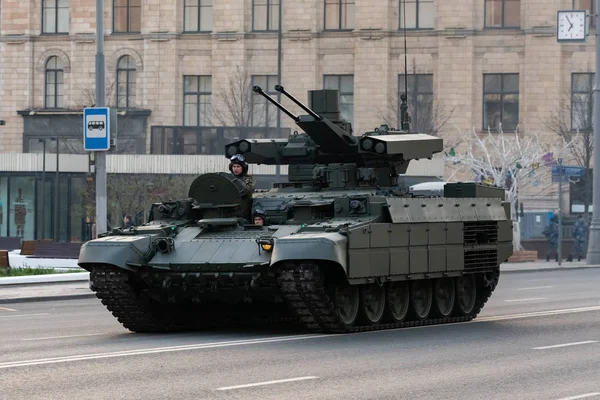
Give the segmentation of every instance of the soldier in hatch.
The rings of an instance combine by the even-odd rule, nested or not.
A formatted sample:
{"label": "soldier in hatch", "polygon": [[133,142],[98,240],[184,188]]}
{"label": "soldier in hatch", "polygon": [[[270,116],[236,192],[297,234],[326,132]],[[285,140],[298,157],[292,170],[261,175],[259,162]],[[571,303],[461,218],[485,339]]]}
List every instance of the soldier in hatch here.
{"label": "soldier in hatch", "polygon": [[266,225],[266,213],[261,209],[255,209],[253,215],[253,219],[254,225],[259,225],[261,226]]}
{"label": "soldier in hatch", "polygon": [[254,181],[250,175],[248,175],[248,164],[245,160],[242,154],[237,154],[231,157],[229,167],[230,172],[236,177],[244,182],[248,195],[251,195],[254,191]]}

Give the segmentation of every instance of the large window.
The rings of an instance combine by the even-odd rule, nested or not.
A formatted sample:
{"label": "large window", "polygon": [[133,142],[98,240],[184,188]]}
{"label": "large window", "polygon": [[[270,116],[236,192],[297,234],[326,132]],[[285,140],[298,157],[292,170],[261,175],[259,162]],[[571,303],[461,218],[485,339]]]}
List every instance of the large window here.
{"label": "large window", "polygon": [[[261,95],[254,93],[252,95],[252,127],[274,127],[277,123],[277,108]],[[276,96],[277,94],[273,87],[277,84],[277,75],[252,75],[252,86],[259,85],[268,95]]]}
{"label": "large window", "polygon": [[576,10],[587,10],[590,15],[592,15],[592,17],[588,17],[589,19],[588,20],[589,26],[594,27],[595,25],[595,18],[593,15],[595,11],[595,0],[572,0],[573,2],[573,9]]}
{"label": "large window", "polygon": [[341,117],[347,120],[348,122],[353,123],[353,101],[354,97],[353,88],[353,75],[324,75],[323,82],[325,89],[334,89],[339,91],[340,99],[339,103],[341,115]]}
{"label": "large window", "polygon": [[520,27],[520,10],[521,4],[520,0],[485,0],[485,28],[509,28]]}
{"label": "large window", "polygon": [[69,32],[69,0],[42,0],[43,7],[42,24],[42,33],[54,34],[67,33]]}
{"label": "large window", "polygon": [[64,75],[64,67],[62,61],[57,56],[53,56],[48,59],[45,68],[45,108],[63,108]]}
{"label": "large window", "polygon": [[571,130],[593,131],[593,86],[595,77],[594,73],[573,73],[571,79]]}
{"label": "large window", "polygon": [[353,30],[355,23],[355,0],[325,0],[325,30]]}
{"label": "large window", "polygon": [[483,79],[483,129],[486,130],[498,131],[502,123],[502,131],[513,130],[517,128],[519,117],[519,74],[509,73],[511,74],[484,74]]}
{"label": "large window", "polygon": [[183,122],[184,126],[211,126],[211,110],[212,80],[211,76],[184,76],[184,85],[183,89],[184,99]]}
{"label": "large window", "polygon": [[253,31],[269,31],[278,30],[279,22],[279,0],[253,0],[252,19],[252,27]]}
{"label": "large window", "polygon": [[400,17],[399,24],[400,29],[404,28],[406,22],[406,29],[432,29],[434,26],[434,19],[435,9],[433,0],[400,0],[399,3],[400,7],[399,16]]}
{"label": "large window", "polygon": [[35,219],[35,177],[10,177],[10,191],[9,198],[10,208],[8,211],[8,224],[9,236],[13,236],[20,237],[26,240],[34,240],[35,231],[34,223]]}
{"label": "large window", "polygon": [[[411,130],[423,133],[432,133],[434,128],[433,113],[433,74],[410,74],[406,76],[400,73],[399,77],[398,94],[398,103],[399,109],[401,104],[400,95],[405,94],[405,77],[408,89],[407,92],[407,98],[408,110],[412,120]],[[398,110],[398,116],[401,116],[400,110]],[[400,117],[398,125],[400,128]]]}
{"label": "large window", "polygon": [[213,27],[213,0],[184,0],[184,32],[211,32]]}
{"label": "large window", "polygon": [[113,32],[118,33],[137,33],[141,32],[141,0],[113,0]]}
{"label": "large window", "polygon": [[130,55],[125,55],[120,58],[117,65],[117,108],[131,108],[135,107],[136,87],[136,68],[134,59]]}

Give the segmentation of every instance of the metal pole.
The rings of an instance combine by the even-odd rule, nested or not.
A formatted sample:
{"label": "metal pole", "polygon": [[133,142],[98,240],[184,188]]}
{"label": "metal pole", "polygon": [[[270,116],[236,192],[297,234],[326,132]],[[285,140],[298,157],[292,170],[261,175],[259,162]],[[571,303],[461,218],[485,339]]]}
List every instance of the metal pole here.
{"label": "metal pole", "polygon": [[558,244],[557,251],[558,265],[561,266],[562,258],[562,206],[563,196],[562,189],[563,171],[562,162],[559,161],[559,197],[558,220]]}
{"label": "metal pole", "polygon": [[[96,0],[96,43],[95,84],[95,103],[96,107],[105,107],[105,71],[104,48],[104,36],[103,32],[104,28],[104,0]],[[96,234],[107,232],[107,187],[106,183],[107,179],[106,174],[106,153],[102,151],[96,152],[95,163],[96,185]]]}
{"label": "metal pole", "polygon": [[[589,231],[588,249],[586,260],[587,265],[600,264],[600,35],[598,29],[595,30],[595,74],[594,97],[594,113],[593,130],[594,134],[593,145],[594,154],[593,163],[593,203],[592,218]],[[600,0],[596,0],[595,14],[596,26],[600,28]]]}
{"label": "metal pole", "polygon": [[41,215],[42,225],[41,223],[42,228],[41,239],[45,239],[45,199],[45,182],[46,162],[46,138],[41,139],[43,144],[43,159],[42,182],[42,197],[41,195],[42,200]]}
{"label": "metal pole", "polygon": [[[279,0],[278,17],[278,64],[277,69],[278,73],[277,80],[277,84],[281,86],[281,75],[282,53],[282,4],[283,0]],[[281,136],[281,112],[278,106],[277,108],[277,120],[276,124],[277,137],[280,138]],[[278,162],[276,165],[276,180],[279,181],[280,179],[280,166]],[[278,103],[281,103],[281,94],[278,90],[277,95],[277,99]]]}
{"label": "metal pole", "polygon": [[55,186],[54,199],[54,219],[53,217],[54,223],[54,241],[57,242],[59,241],[59,197],[60,189],[59,182],[60,184],[59,177],[59,159],[60,151],[59,147],[60,143],[60,138],[58,135],[56,138],[56,145],[57,149],[56,154],[56,166],[54,188]]}

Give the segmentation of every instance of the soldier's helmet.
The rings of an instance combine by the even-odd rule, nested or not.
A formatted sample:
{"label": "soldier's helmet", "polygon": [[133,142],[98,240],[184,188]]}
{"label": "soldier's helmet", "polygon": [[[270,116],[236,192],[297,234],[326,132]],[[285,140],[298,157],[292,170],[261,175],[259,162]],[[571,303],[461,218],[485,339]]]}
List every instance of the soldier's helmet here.
{"label": "soldier's helmet", "polygon": [[236,164],[242,166],[242,176],[247,174],[248,172],[248,164],[245,160],[244,156],[240,154],[236,154],[230,158],[229,171],[233,173],[232,168],[233,165]]}

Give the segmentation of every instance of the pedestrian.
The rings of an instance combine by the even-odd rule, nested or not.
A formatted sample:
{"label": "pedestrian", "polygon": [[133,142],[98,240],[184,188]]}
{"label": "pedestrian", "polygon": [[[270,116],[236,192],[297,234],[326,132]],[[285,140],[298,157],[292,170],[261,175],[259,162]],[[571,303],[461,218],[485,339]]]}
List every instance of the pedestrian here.
{"label": "pedestrian", "polygon": [[546,260],[549,261],[552,253],[554,253],[556,261],[558,262],[558,226],[557,217],[553,216],[549,223],[546,227],[542,233],[547,239],[547,255]]}
{"label": "pedestrian", "polygon": [[588,234],[588,226],[580,213],[577,218],[573,228],[573,238],[572,251],[571,253],[578,258],[578,261],[581,261],[581,259],[584,255],[585,250],[585,246],[587,242]]}

